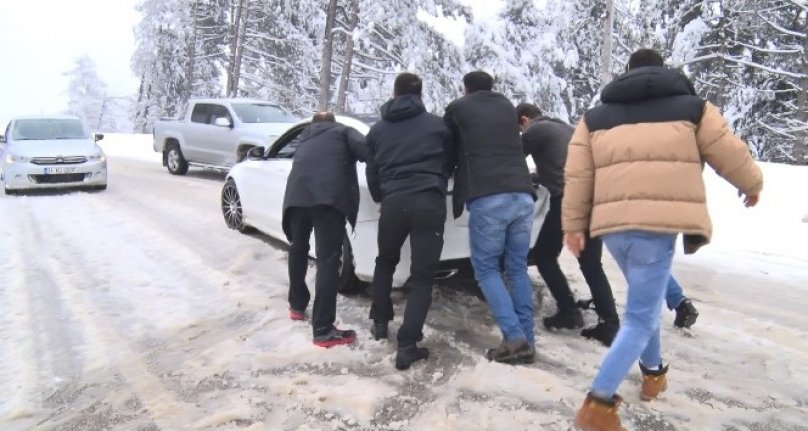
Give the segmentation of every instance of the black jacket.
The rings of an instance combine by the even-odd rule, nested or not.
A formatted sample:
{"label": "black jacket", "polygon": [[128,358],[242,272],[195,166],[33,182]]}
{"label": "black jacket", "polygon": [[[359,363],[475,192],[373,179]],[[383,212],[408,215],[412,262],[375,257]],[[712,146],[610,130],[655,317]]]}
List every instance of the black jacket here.
{"label": "black jacket", "polygon": [[452,102],[446,109],[444,120],[451,131],[457,143],[458,153],[458,164],[455,176],[453,195],[455,219],[462,214],[464,205],[475,198],[501,193],[522,192],[534,195],[529,172],[523,150],[515,107],[504,95],[490,91],[477,91]]}
{"label": "black jacket", "polygon": [[381,120],[372,126],[367,136],[367,145],[368,153],[366,171],[368,187],[374,201],[379,202],[391,195],[401,193],[411,193],[434,190],[446,196],[448,179],[453,172],[452,139],[451,134],[440,117],[427,113],[420,98],[413,95],[403,95],[390,100],[381,107]]}
{"label": "black jacket", "polygon": [[584,119],[591,133],[601,130],[607,130],[623,125],[645,123],[656,123],[680,120],[685,120],[699,125],[704,109],[705,101],[696,95],[695,89],[689,79],[678,70],[662,66],[639,67],[617,77],[603,89],[601,96],[602,104],[586,112]]}
{"label": "black jacket", "polygon": [[531,155],[537,169],[538,182],[549,190],[552,197],[563,195],[564,183],[564,169],[566,161],[569,143],[574,132],[574,128],[563,121],[547,117],[541,117],[534,120],[528,128],[522,135],[522,140],[525,154]]}
{"label": "black jacket", "polygon": [[365,160],[366,150],[364,137],[354,129],[338,123],[320,122],[312,124],[305,129],[298,138],[299,142],[295,152],[292,168],[287,181],[283,209],[283,229],[289,239],[289,227],[287,217],[287,209],[293,207],[311,207],[322,205],[334,207],[343,214],[353,227],[356,223],[359,201],[359,190],[357,177],[356,162]]}

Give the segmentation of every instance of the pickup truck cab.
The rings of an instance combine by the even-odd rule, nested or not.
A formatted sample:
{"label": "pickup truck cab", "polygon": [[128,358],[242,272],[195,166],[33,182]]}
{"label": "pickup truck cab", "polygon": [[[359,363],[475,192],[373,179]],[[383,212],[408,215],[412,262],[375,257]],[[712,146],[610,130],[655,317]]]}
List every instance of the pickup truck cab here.
{"label": "pickup truck cab", "polygon": [[182,119],[178,120],[170,119],[155,123],[153,133],[154,140],[153,147],[156,152],[162,153],[163,164],[172,175],[184,175],[190,166],[220,169],[228,169],[244,158],[247,152],[254,147],[266,147],[299,119],[281,106],[275,103],[252,99],[193,99],[189,103]]}

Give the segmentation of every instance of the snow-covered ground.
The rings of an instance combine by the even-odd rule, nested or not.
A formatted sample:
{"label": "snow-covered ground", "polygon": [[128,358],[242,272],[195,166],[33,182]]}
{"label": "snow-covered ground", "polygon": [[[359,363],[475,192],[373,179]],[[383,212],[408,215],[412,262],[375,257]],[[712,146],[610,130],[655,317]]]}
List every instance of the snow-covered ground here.
{"label": "snow-covered ground", "polygon": [[[218,207],[223,174],[193,169],[185,178],[168,175],[151,149],[150,136],[109,135],[102,143],[109,155],[110,185],[105,193],[55,192],[0,197],[3,230],[0,245],[0,430],[182,430],[187,429],[320,430],[567,430],[606,349],[571,332],[538,331],[538,363],[514,367],[486,362],[482,351],[498,343],[498,333],[484,303],[465,291],[439,286],[424,335],[433,357],[405,372],[394,371],[394,343],[372,341],[368,332],[369,299],[362,296],[339,297],[338,319],[343,326],[359,329],[360,338],[354,346],[320,349],[311,345],[309,325],[287,319],[285,253],[263,237],[242,235],[226,229]],[[631,430],[808,430],[808,244],[808,168],[764,164],[766,185],[759,208],[745,209],[731,188],[706,173],[715,225],[715,243],[693,256],[678,256],[675,271],[702,314],[691,331],[674,330],[672,312],[663,316],[663,352],[671,364],[670,387],[663,399],[648,403],[639,401],[636,369],[620,389],[625,398],[624,421]],[[605,263],[621,309],[624,303],[625,284],[611,259]],[[582,297],[589,297],[573,259],[565,252],[563,266]],[[543,301],[541,317],[555,310],[552,301]]]}

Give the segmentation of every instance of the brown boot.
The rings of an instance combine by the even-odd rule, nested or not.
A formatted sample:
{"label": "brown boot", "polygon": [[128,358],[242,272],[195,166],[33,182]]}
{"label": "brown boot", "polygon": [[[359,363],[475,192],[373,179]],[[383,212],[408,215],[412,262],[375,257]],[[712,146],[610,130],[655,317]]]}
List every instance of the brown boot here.
{"label": "brown boot", "polygon": [[645,401],[649,401],[657,398],[659,394],[667,389],[667,381],[666,374],[668,370],[668,366],[663,367],[661,370],[654,370],[646,368],[641,363],[639,364],[643,377],[641,399]]}
{"label": "brown boot", "polygon": [[611,401],[607,401],[596,397],[589,393],[576,416],[574,426],[583,431],[628,431],[622,425],[618,413],[618,409],[623,399],[618,395],[614,395]]}

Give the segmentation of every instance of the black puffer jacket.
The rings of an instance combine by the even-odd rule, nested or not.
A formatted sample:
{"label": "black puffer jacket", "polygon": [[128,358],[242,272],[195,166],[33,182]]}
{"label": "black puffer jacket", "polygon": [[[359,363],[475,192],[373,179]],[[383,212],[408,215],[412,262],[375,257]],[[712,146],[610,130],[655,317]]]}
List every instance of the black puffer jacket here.
{"label": "black puffer jacket", "polygon": [[283,230],[289,238],[289,229],[287,217],[287,209],[293,207],[302,207],[306,208],[322,205],[333,207],[340,211],[353,226],[356,224],[359,201],[359,190],[357,177],[356,162],[365,160],[366,156],[365,138],[357,131],[338,123],[326,122],[312,123],[301,133],[294,157],[293,165],[287,181],[283,209]]}
{"label": "black puffer jacket", "polygon": [[504,95],[490,91],[477,91],[454,101],[447,107],[444,118],[458,145],[458,163],[453,192],[454,210],[455,219],[462,214],[465,203],[479,197],[502,193],[530,193],[535,198],[521,140],[515,107]]}
{"label": "black puffer jacket", "polygon": [[453,141],[450,132],[440,117],[427,113],[420,98],[414,95],[403,95],[390,100],[381,107],[382,120],[374,124],[367,136],[367,144],[368,152],[366,173],[369,190],[374,200],[379,203],[385,198],[394,194],[418,192],[432,190],[446,195],[448,179],[453,171]]}

